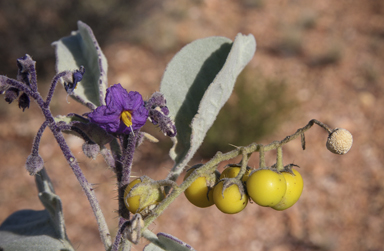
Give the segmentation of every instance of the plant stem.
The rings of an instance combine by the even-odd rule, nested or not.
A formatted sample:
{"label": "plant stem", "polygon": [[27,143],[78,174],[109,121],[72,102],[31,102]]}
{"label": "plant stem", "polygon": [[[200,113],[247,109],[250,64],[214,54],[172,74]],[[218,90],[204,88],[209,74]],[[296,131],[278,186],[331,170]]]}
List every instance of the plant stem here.
{"label": "plant stem", "polygon": [[277,152],[276,163],[276,167],[279,172],[283,170],[284,169],[283,162],[283,155],[282,146],[278,146],[280,147],[277,147]]}
{"label": "plant stem", "polygon": [[131,173],[134,151],[135,153],[136,143],[139,136],[139,131],[135,131],[127,135],[120,135],[120,143],[122,150],[122,154],[120,157],[120,163],[116,163],[116,173],[118,184],[118,193],[119,211],[119,215],[124,218],[128,220],[130,216],[130,214],[124,203],[124,192],[126,187],[129,183]]}
{"label": "plant stem", "polygon": [[[308,130],[315,124],[319,125],[329,133],[331,130],[328,126],[314,119],[312,119],[307,125],[299,129],[293,134],[286,137],[280,141],[275,141],[269,144],[264,146],[259,144],[253,143],[245,147],[240,147],[233,150],[224,154],[218,151],[215,156],[209,161],[202,166],[195,172],[193,172],[179,187],[174,187],[171,193],[153,210],[151,215],[146,218],[145,217],[143,231],[159,216],[162,214],[162,213],[173,201],[176,198],[183,192],[198,178],[203,174],[207,173],[211,173],[215,171],[217,165],[224,161],[227,161],[236,157],[241,154],[249,154],[260,151],[262,152],[261,156],[264,155],[264,152],[274,150],[286,144],[295,139]],[[265,158],[261,157],[260,163],[264,163],[264,159]]]}
{"label": "plant stem", "polygon": [[124,240],[124,238],[122,238],[123,233],[125,229],[125,227],[127,220],[121,217],[119,217],[119,225],[118,227],[119,229],[116,235],[115,240],[111,249],[111,251],[118,251],[120,246],[120,250],[129,250],[130,246],[130,242],[129,244],[128,240]]}
{"label": "plant stem", "polygon": [[48,123],[49,122],[45,121],[44,122],[39,129],[36,136],[35,136],[32,148],[32,155],[37,156],[38,154],[40,142],[41,141],[41,137],[43,133],[48,125]]}
{"label": "plant stem", "polygon": [[70,150],[59,127],[55,124],[54,118],[49,109],[49,106],[46,107],[45,103],[39,92],[32,91],[28,86],[16,80],[5,77],[6,84],[13,86],[24,92],[29,96],[35,99],[41,110],[46,120],[41,128],[42,130],[46,123],[52,132],[62,151],[67,161],[79,182],[89,201],[96,218],[102,242],[103,242],[105,250],[109,249],[111,245],[111,239],[110,235],[109,230],[99,204],[92,187],[87,180],[81,170],[74,156]]}
{"label": "plant stem", "polygon": [[264,147],[263,145],[259,145],[259,168],[264,168],[266,166],[265,161],[265,156]]}
{"label": "plant stem", "polygon": [[123,163],[122,169],[121,180],[119,181],[120,185],[120,187],[129,184],[129,181],[131,173],[133,158],[134,153],[136,148],[136,144],[139,133],[138,131],[133,131],[135,132],[130,133],[127,138],[126,137],[127,142],[122,142],[123,146],[123,154],[122,165]]}
{"label": "plant stem", "polygon": [[241,180],[241,178],[245,173],[247,169],[247,165],[249,160],[249,156],[243,149],[244,148],[240,148],[242,149],[242,157],[241,163],[240,170],[237,176],[235,177],[239,180]]}
{"label": "plant stem", "polygon": [[[105,219],[91,184],[86,179],[74,156],[70,150],[66,142],[62,133],[55,123],[54,121],[48,125],[53,133],[55,138],[59,145],[67,161],[78,180],[89,201],[97,221],[101,239],[104,245],[106,251],[111,245],[111,238],[108,227],[106,223]],[[47,121],[54,120],[48,109],[43,112],[46,116]]]}
{"label": "plant stem", "polygon": [[66,72],[61,72],[56,75],[55,76],[52,81],[50,89],[47,95],[46,101],[44,105],[45,108],[49,107],[51,101],[56,87],[59,80],[59,79],[69,73],[70,72],[64,71]]}

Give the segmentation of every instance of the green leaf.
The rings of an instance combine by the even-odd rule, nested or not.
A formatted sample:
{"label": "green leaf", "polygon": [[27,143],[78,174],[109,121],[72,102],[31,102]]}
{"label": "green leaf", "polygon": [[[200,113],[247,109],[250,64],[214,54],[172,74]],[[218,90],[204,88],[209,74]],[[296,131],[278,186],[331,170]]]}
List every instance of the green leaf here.
{"label": "green leaf", "polygon": [[156,243],[157,245],[153,243],[147,244],[143,250],[144,251],[191,251],[195,250],[189,245],[175,237],[169,234],[163,233],[159,233],[158,232],[157,237],[153,234],[152,238],[155,238],[151,240],[151,241]]}
{"label": "green leaf", "polygon": [[224,64],[231,47],[231,40],[223,37],[210,37],[197,40],[187,45],[178,52],[168,65],[161,82],[160,92],[164,94],[170,112],[170,116],[175,122],[177,130],[177,136],[173,151],[171,151],[171,157],[178,163],[181,159],[187,155],[190,148],[190,141],[192,130],[190,126],[192,121],[198,110],[200,102],[205,92],[216,76]]}
{"label": "green leaf", "polygon": [[229,39],[221,37],[211,37],[197,40],[187,45],[178,53],[175,56],[168,65],[163,77],[161,84],[160,91],[166,98],[171,117],[175,122],[178,133],[170,153],[171,158],[175,160],[175,165],[171,173],[175,178],[179,175],[200,146],[207,132],[212,125],[221,109],[231,95],[237,77],[252,58],[256,49],[256,42],[252,34],[247,36],[238,33],[233,44]]}
{"label": "green leaf", "polygon": [[55,232],[55,228],[52,223],[49,214],[47,210],[38,211],[30,210],[21,210],[14,213],[7,218],[0,227],[0,247],[5,251],[11,250],[26,251],[55,251],[74,250],[68,240],[59,239]]}
{"label": "green leaf", "polygon": [[[62,116],[64,115],[59,115],[54,118],[56,123],[66,123],[64,124],[69,125],[71,124],[86,134],[93,142],[97,143],[101,147],[102,147],[106,144],[111,142],[114,138],[113,136],[109,134],[103,129],[97,125],[93,123],[88,123],[90,122],[86,119],[76,114],[68,114],[70,115]],[[80,136],[77,132],[73,131],[63,131],[65,132],[80,137]],[[81,122],[79,123],[73,123],[75,122]]]}
{"label": "green leaf", "polygon": [[78,83],[73,95],[70,96],[84,105],[89,102],[97,106],[103,105],[107,86],[107,61],[95,37],[91,28],[83,22],[78,21],[78,30],[71,33],[71,36],[65,37],[51,44],[55,47],[56,57],[56,69],[57,73],[64,71],[79,69],[81,65],[85,67],[85,73],[82,80]]}
{"label": "green leaf", "polygon": [[60,123],[71,124],[73,122],[77,122],[88,123],[89,121],[81,116],[76,114],[70,114],[68,115],[59,115],[54,118],[54,119],[56,123]]}
{"label": "green leaf", "polygon": [[39,197],[46,210],[37,211],[31,210],[21,210],[14,213],[5,220],[0,227],[0,246],[5,251],[9,250],[28,251],[55,251],[74,250],[71,245],[66,235],[61,200],[55,193],[51,181],[43,168],[35,177],[36,184],[39,192]]}

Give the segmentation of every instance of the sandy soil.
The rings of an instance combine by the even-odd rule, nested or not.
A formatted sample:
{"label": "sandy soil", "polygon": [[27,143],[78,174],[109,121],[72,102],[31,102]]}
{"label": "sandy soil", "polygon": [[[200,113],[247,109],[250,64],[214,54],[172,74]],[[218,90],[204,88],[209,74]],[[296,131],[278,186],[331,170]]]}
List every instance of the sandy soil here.
{"label": "sandy soil", "polygon": [[[350,152],[344,156],[336,156],[325,149],[326,133],[316,126],[306,134],[307,150],[301,151],[299,139],[284,147],[284,162],[299,164],[305,184],[302,196],[296,206],[281,212],[251,204],[241,213],[234,215],[224,215],[214,207],[199,209],[190,204],[182,195],[150,227],[151,231],[169,233],[187,242],[197,250],[257,250],[277,251],[300,250],[382,250],[382,240],[384,236],[384,156],[381,152],[384,134],[381,124],[384,120],[382,95],[384,90],[382,70],[384,66],[384,2],[378,0],[360,1],[260,1],[228,1],[209,0],[205,1],[164,1],[160,7],[152,9],[141,25],[131,31],[136,38],[136,42],[112,38],[103,49],[109,61],[109,84],[120,83],[129,90],[137,90],[147,97],[157,90],[166,64],[183,45],[198,38],[216,35],[234,38],[238,32],[254,35],[258,44],[256,55],[247,67],[247,71],[269,78],[283,80],[289,93],[298,103],[289,113],[289,118],[279,125],[275,131],[263,139],[263,143],[282,139],[315,118],[333,127],[344,127],[354,135],[354,144]],[[25,171],[24,166],[34,136],[42,122],[42,117],[35,104],[23,114],[14,104],[8,105],[1,100],[0,114],[0,223],[14,211],[27,208],[38,210],[43,208],[38,200],[33,178]],[[40,151],[57,192],[63,202],[68,235],[77,251],[103,250],[91,209],[75,177],[65,162],[50,132],[43,135]],[[88,180],[95,185],[95,190],[113,236],[117,229],[117,210],[115,177],[99,157],[94,161],[87,160],[81,151],[82,140],[68,136],[69,145],[77,157]],[[168,143],[156,145],[146,142],[139,149],[134,161],[134,175],[147,175],[155,179],[163,179],[173,163],[166,155]],[[64,90],[58,89],[52,109],[55,114],[80,113],[88,111],[74,101],[66,103]],[[197,155],[191,164],[208,161]],[[144,240],[132,250],[140,250],[148,242]],[[253,157],[250,166],[257,167],[257,157]],[[267,159],[271,165],[274,157],[272,152]],[[145,130],[157,131],[146,125]]]}

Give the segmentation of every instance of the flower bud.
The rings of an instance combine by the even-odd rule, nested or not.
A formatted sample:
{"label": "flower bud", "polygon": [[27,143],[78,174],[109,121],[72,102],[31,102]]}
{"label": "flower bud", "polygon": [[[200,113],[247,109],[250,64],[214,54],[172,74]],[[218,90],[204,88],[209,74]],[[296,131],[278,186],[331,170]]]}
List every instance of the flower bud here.
{"label": "flower bud", "polygon": [[95,143],[90,143],[86,142],[82,145],[82,149],[85,155],[89,158],[96,159],[97,156],[100,152],[100,147],[99,145]]}
{"label": "flower bud", "polygon": [[34,155],[32,154],[27,157],[26,166],[27,171],[31,174],[29,175],[34,175],[38,172],[43,169],[44,165],[44,162],[40,155]]}
{"label": "flower bud", "polygon": [[26,108],[29,108],[30,102],[29,96],[25,93],[21,93],[23,94],[19,97],[18,103],[19,101],[18,105],[20,109],[21,108],[23,111],[23,113]]}
{"label": "flower bud", "polygon": [[169,110],[167,106],[163,106],[162,108],[161,106],[161,111],[164,115],[168,116],[169,114]]}
{"label": "flower bud", "polygon": [[32,59],[27,53],[25,56],[17,59],[17,65],[19,69],[17,77],[17,80],[22,82],[29,86],[30,86],[31,82],[31,71],[35,71],[35,66],[36,62],[32,60]]}
{"label": "flower bud", "polygon": [[[169,114],[169,110],[165,107],[161,108],[159,107],[154,108],[156,109],[150,109],[149,112],[149,116],[150,120],[154,125],[158,125],[161,131],[167,136],[172,137],[176,136],[177,132],[175,124],[168,116],[164,114],[165,111],[168,115]],[[165,108],[167,109],[162,109]]]}
{"label": "flower bud", "polygon": [[71,94],[74,90],[75,88],[76,90],[77,83],[81,81],[85,72],[85,69],[82,65],[79,70],[75,70],[72,74],[72,81],[66,81],[66,84],[65,82],[64,87],[67,93]]}
{"label": "flower bud", "polygon": [[343,155],[341,154],[346,154],[350,149],[352,147],[353,139],[352,135],[348,130],[341,128],[336,128],[329,134],[326,145],[327,149],[333,153]]}
{"label": "flower bud", "polygon": [[14,100],[18,98],[19,94],[19,89],[18,89],[14,87],[11,87],[5,91],[5,101],[9,103],[9,104],[13,102]]}
{"label": "flower bud", "polygon": [[78,70],[76,70],[73,74],[73,83],[75,84],[81,81],[83,77],[84,72],[85,74],[85,69],[86,68],[82,67]]}
{"label": "flower bud", "polygon": [[149,120],[155,125],[159,126],[160,130],[167,136],[172,137],[176,136],[177,132],[175,124],[169,116],[169,110],[167,106],[166,105],[166,100],[163,94],[159,92],[155,92],[151,97],[145,104],[146,109],[149,111]]}
{"label": "flower bud", "polygon": [[[156,107],[165,107],[166,105],[166,100],[163,94],[159,92],[154,92],[156,93],[153,93],[149,100],[146,103],[146,107],[149,111],[149,109],[154,109]],[[166,115],[168,115],[167,113]]]}

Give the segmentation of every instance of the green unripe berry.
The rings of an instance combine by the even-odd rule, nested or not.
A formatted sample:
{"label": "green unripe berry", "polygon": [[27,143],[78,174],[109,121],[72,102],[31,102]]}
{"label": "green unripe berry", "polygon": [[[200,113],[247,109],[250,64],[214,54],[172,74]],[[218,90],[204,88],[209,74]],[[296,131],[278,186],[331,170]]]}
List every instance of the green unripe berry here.
{"label": "green unripe berry", "polygon": [[158,204],[165,198],[163,191],[154,184],[151,180],[146,177],[142,177],[136,179],[129,183],[125,190],[124,195],[124,201],[125,205],[130,212],[134,214],[144,212],[145,215],[147,211],[152,209]]}

